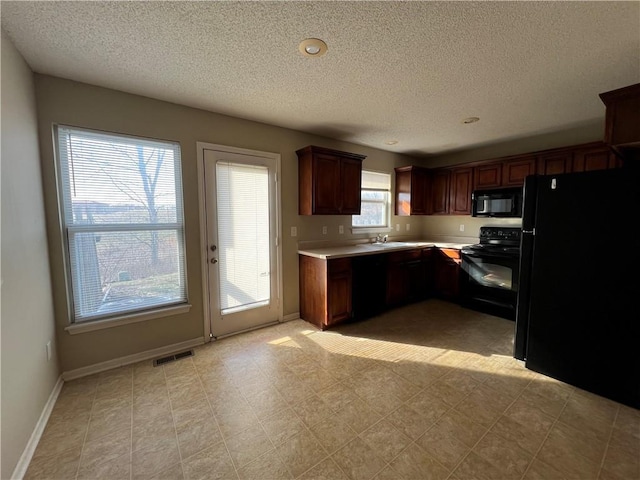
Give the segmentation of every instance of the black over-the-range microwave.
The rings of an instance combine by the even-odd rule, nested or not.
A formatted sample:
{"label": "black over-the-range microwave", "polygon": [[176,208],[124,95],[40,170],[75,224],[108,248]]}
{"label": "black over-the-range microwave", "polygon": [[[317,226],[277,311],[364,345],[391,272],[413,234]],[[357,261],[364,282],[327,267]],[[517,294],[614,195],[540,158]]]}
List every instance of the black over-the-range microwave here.
{"label": "black over-the-range microwave", "polygon": [[472,217],[522,217],[523,191],[522,186],[514,188],[506,188],[490,190],[475,190],[472,194]]}

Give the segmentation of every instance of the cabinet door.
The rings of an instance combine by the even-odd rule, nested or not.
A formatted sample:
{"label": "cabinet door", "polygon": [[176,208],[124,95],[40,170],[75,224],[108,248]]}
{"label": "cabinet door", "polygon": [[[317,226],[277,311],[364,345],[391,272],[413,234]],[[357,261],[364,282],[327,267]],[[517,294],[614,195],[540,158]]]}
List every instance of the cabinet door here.
{"label": "cabinet door", "polygon": [[411,213],[411,203],[412,199],[411,184],[411,171],[395,168],[395,214],[399,216],[409,216]]}
{"label": "cabinet door", "polygon": [[459,256],[459,251],[451,249],[440,249],[436,262],[435,289],[438,296],[451,300],[457,300],[459,296],[459,279],[460,275]]}
{"label": "cabinet door", "polygon": [[328,266],[327,291],[327,317],[326,322],[328,326],[332,325],[341,321],[351,318],[352,314],[352,272],[349,258],[344,259],[330,260]]}
{"label": "cabinet door", "polygon": [[612,168],[616,168],[618,165],[618,159],[608,146],[604,145],[588,149],[579,149],[574,152],[572,168],[572,172],[577,172],[597,170],[602,170]]}
{"label": "cabinet door", "polygon": [[456,168],[451,171],[450,190],[449,213],[455,215],[471,215],[471,210],[472,180],[473,168]]}
{"label": "cabinet door", "polygon": [[427,187],[428,177],[427,170],[419,167],[412,166],[410,167],[400,167],[395,169],[395,214],[400,216],[417,215],[423,215],[427,214]]}
{"label": "cabinet door", "polygon": [[422,300],[425,296],[425,281],[424,264],[421,258],[407,262],[405,265],[407,284],[407,296],[406,300],[410,302]]}
{"label": "cabinet door", "polygon": [[340,213],[344,215],[359,215],[361,212],[361,191],[362,169],[362,161],[347,159],[342,159],[341,166],[342,203]]}
{"label": "cabinet door", "polygon": [[312,210],[313,214],[339,214],[341,207],[341,200],[342,194],[340,186],[341,184],[341,172],[342,168],[341,159],[335,156],[317,153],[313,159],[313,192],[312,196],[313,208]]}
{"label": "cabinet door", "polygon": [[422,251],[423,272],[424,276],[424,289],[423,293],[425,297],[429,297],[433,295],[434,291],[435,272],[434,257],[434,253],[437,253],[434,248],[427,248]]}
{"label": "cabinet door", "polygon": [[501,186],[502,178],[502,163],[490,163],[492,164],[482,165],[474,167],[474,189],[483,189],[499,187]]}
{"label": "cabinet door", "polygon": [[532,175],[536,173],[536,160],[534,156],[529,156],[521,158],[505,161],[502,170],[503,174],[502,179],[502,186],[520,186],[524,185],[524,180],[528,175]]}
{"label": "cabinet door", "polygon": [[388,306],[400,305],[406,302],[408,297],[407,286],[407,275],[402,261],[389,261],[387,267],[387,281],[386,302]]}
{"label": "cabinet door", "polygon": [[449,190],[450,170],[437,170],[432,172],[430,180],[430,193],[428,198],[430,198],[429,213],[434,214],[449,214],[449,206],[448,202],[449,198]]}
{"label": "cabinet door", "polygon": [[567,173],[571,172],[571,167],[573,155],[571,151],[565,151],[563,152],[553,153],[540,155],[537,160],[537,170],[539,174],[546,175],[553,175]]}
{"label": "cabinet door", "polygon": [[413,169],[411,176],[411,215],[423,215],[427,214],[427,199],[426,195],[427,191],[427,185],[428,177],[427,172],[421,169]]}
{"label": "cabinet door", "polygon": [[387,259],[387,293],[386,297],[388,305],[397,305],[422,299],[425,295],[425,276],[423,258],[423,251],[419,249],[389,253]]}
{"label": "cabinet door", "polygon": [[604,141],[608,144],[614,146],[635,145],[636,150],[640,144],[640,83],[636,83],[622,88],[600,94],[599,96],[606,106],[605,129],[605,136]]}

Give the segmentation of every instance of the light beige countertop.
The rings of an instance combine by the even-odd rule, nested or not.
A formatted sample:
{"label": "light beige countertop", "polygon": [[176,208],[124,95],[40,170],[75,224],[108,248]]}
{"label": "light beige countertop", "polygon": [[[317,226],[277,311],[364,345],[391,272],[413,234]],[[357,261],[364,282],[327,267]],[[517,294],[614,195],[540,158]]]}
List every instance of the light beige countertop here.
{"label": "light beige countertop", "polygon": [[331,259],[384,253],[392,251],[410,250],[410,249],[430,247],[460,249],[472,243],[450,243],[446,242],[423,240],[425,241],[412,241],[398,242],[390,241],[386,243],[377,244],[373,243],[362,243],[349,245],[337,246],[298,250],[299,254],[322,259]]}

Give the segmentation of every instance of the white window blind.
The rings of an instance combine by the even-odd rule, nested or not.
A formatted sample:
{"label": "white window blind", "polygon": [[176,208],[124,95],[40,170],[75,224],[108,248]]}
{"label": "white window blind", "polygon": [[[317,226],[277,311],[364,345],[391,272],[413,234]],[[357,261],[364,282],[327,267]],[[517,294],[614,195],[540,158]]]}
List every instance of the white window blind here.
{"label": "white window blind", "polygon": [[62,213],[67,245],[66,259],[71,281],[72,321],[77,322],[105,318],[187,302],[186,285],[180,149],[178,144],[58,126],[56,134],[58,151]]}
{"label": "white window blind", "polygon": [[263,305],[269,302],[271,294],[270,283],[269,178],[269,172],[267,166],[257,166],[224,162],[217,162],[216,169],[219,277],[220,298],[222,314]]}
{"label": "white window blind", "polygon": [[352,216],[352,227],[389,227],[390,180],[391,176],[386,173],[382,173],[363,170],[362,174],[361,197],[361,214]]}

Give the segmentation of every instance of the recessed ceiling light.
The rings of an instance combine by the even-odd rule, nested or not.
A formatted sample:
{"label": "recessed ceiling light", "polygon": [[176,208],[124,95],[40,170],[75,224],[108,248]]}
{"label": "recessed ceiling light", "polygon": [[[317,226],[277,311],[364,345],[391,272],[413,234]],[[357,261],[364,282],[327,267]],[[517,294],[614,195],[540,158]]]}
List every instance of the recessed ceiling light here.
{"label": "recessed ceiling light", "polygon": [[327,50],[327,46],[325,42],[319,39],[315,38],[308,38],[299,43],[299,51],[304,55],[310,57],[317,57],[321,56],[325,54]]}
{"label": "recessed ceiling light", "polygon": [[394,145],[398,143],[398,140],[388,140],[390,141],[385,141],[385,144],[388,145]]}
{"label": "recessed ceiling light", "polygon": [[464,119],[463,119],[462,123],[467,124],[478,122],[480,120],[479,117],[469,117]]}

